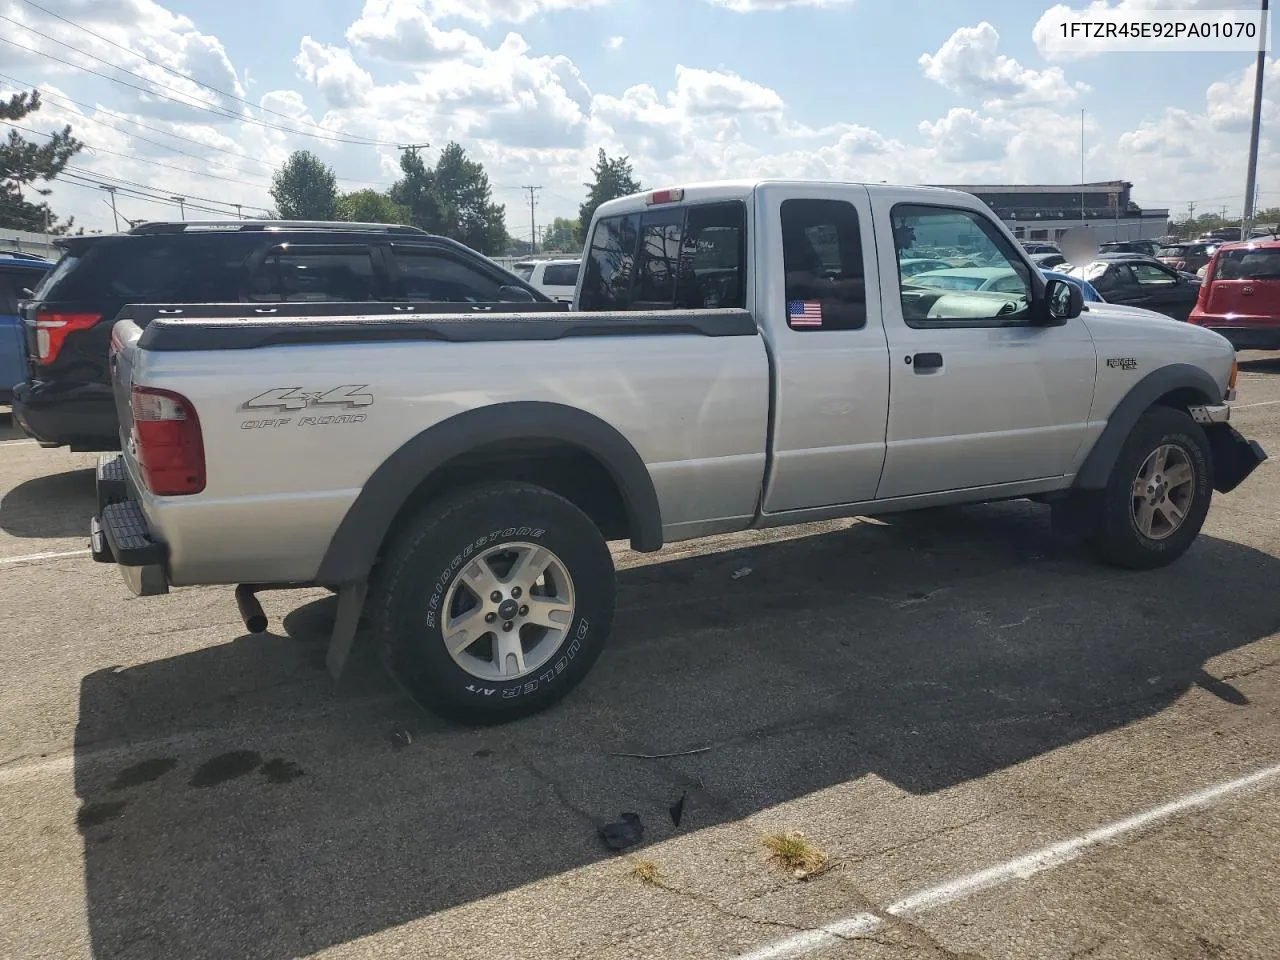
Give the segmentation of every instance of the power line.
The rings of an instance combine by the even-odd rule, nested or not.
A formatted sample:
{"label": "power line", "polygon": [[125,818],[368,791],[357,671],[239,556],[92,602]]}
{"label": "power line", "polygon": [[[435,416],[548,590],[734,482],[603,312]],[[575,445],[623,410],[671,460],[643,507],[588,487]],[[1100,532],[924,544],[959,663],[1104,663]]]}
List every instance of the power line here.
{"label": "power line", "polygon": [[[52,94],[45,90],[39,90],[41,98],[68,103],[86,110],[96,111],[137,127],[192,144],[206,150],[211,150],[274,170],[274,165],[267,161],[144,123],[124,114],[58,94]],[[101,124],[128,136],[200,160],[208,159],[194,155],[170,145],[147,139],[129,131],[120,130],[93,116],[83,115],[80,119]],[[336,177],[340,182],[361,184],[369,186],[390,186],[387,181],[371,181],[354,178]],[[39,86],[0,72],[0,78],[20,87],[38,89]]]}
{"label": "power line", "polygon": [[[163,70],[174,76],[223,96],[264,112],[329,133],[341,133],[321,125],[299,120],[286,114],[253,103],[236,95],[194,78],[96,32],[83,25],[50,10],[32,0],[22,1],[45,14],[70,25],[93,37]],[[366,140],[370,145],[393,146],[390,143],[374,140]],[[54,43],[63,43],[54,39]],[[77,49],[64,44],[71,49]]]}
{"label": "power line", "polygon": [[[193,109],[199,110],[224,118],[252,124],[280,132],[350,145],[367,146],[387,145],[377,141],[345,139],[291,129],[244,114],[239,114],[208,104],[190,102],[139,86],[34,48],[17,43],[2,36],[0,41],[28,53],[33,53],[53,61],[143,93]],[[86,52],[54,40],[53,42],[66,46],[75,52],[154,85],[171,90],[175,89],[150,80]],[[174,91],[186,96],[191,96],[180,91]],[[37,31],[30,31],[41,36]]]}
{"label": "power line", "polygon": [[[142,157],[133,154],[123,153],[102,148],[81,141],[86,148],[94,152],[123,158],[135,162],[148,164],[194,176],[198,176],[233,184],[242,184],[244,181],[206,172],[177,167],[163,162]],[[31,134],[48,137],[53,135],[5,120],[1,121],[7,125]]]}
{"label": "power line", "polygon": [[[65,175],[96,181],[101,180],[149,191],[169,193],[177,193],[171,187],[164,185],[153,185],[145,184],[112,175],[100,173],[92,170],[69,164],[65,169]],[[236,204],[229,202],[185,193],[183,198],[227,206],[247,206],[251,209],[266,212],[267,208],[243,204]]]}

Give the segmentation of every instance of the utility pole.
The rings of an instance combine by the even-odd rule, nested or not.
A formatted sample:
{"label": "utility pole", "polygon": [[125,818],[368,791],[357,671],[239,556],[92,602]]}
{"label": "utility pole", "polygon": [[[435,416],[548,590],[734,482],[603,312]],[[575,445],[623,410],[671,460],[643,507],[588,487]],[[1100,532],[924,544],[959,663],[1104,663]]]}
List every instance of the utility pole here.
{"label": "utility pole", "polygon": [[1080,178],[1081,186],[1080,206],[1082,226],[1084,225],[1085,217],[1085,109],[1081,108],[1081,174]]}
{"label": "utility pole", "polygon": [[115,231],[119,233],[119,219],[116,204],[116,193],[117,187],[112,185],[100,185],[100,188],[108,192],[110,196],[110,203],[112,208]]}
{"label": "utility pole", "polygon": [[536,192],[542,189],[541,185],[535,186],[525,185],[521,189],[529,191],[530,212],[531,222],[531,254],[536,253],[537,243],[537,232],[535,215],[536,197]]}
{"label": "utility pole", "polygon": [[1195,228],[1194,223],[1194,212],[1196,205],[1196,201],[1190,201],[1188,204],[1188,222],[1190,235],[1187,239],[1194,239],[1195,234],[1194,233]]}
{"label": "utility pole", "polygon": [[397,145],[397,147],[402,153],[406,152],[412,155],[416,156],[419,150],[428,148],[431,144],[425,143],[415,144],[411,143],[409,144]]}
{"label": "utility pole", "polygon": [[180,196],[171,196],[170,199],[178,204],[180,209],[180,216],[183,221],[185,221],[185,198]]}
{"label": "utility pole", "polygon": [[243,219],[242,208],[242,204],[237,203],[236,203],[230,205],[234,206],[237,212],[237,219]]}
{"label": "utility pole", "polygon": [[1261,0],[1261,14],[1259,36],[1259,45],[1256,64],[1253,108],[1244,205],[1241,222],[1241,240],[1248,238],[1252,228],[1255,212],[1257,162],[1258,156],[1263,89],[1269,10],[1269,0]]}

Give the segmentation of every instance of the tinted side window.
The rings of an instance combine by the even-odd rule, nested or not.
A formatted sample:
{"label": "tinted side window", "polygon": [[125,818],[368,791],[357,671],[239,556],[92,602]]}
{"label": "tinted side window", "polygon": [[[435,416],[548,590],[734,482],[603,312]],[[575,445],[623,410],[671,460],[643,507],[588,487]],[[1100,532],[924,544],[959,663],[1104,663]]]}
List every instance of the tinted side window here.
{"label": "tinted side window", "polygon": [[846,330],[863,328],[866,323],[865,267],[857,212],[850,202],[835,200],[796,199],[782,201],[781,208],[786,307],[789,327],[798,330]]}
{"label": "tinted side window", "polygon": [[1280,249],[1244,250],[1229,250],[1220,256],[1215,278],[1226,280],[1280,280]]}
{"label": "tinted side window", "polygon": [[560,286],[571,287],[576,285],[579,268],[578,264],[553,264],[547,266],[544,271],[543,284],[550,286]]}
{"label": "tinted side window", "polygon": [[579,305],[585,310],[629,310],[639,228],[639,215],[632,215],[601,219],[593,232],[590,248],[584,263],[584,276]]}
{"label": "tinted side window", "polygon": [[[262,241],[241,235],[171,236],[158,235],[105,241],[90,248],[84,267],[66,278],[80,288],[73,296],[89,298],[105,295],[129,302],[222,302],[239,300],[248,280],[247,260],[254,246]],[[63,290],[55,292],[61,299]]]}
{"label": "tinted side window", "polygon": [[329,302],[368,301],[378,299],[372,258],[368,251],[356,253],[309,251],[302,247],[269,254],[253,273],[249,299],[292,302]]}
{"label": "tinted side window", "polygon": [[1144,286],[1173,286],[1176,282],[1176,278],[1173,274],[1151,264],[1143,263],[1137,263],[1129,265],[1137,282]]}
{"label": "tinted side window", "polygon": [[395,260],[397,272],[394,294],[398,299],[450,302],[496,302],[502,299],[499,291],[500,283],[482,271],[447,254],[425,251],[395,250]]}
{"label": "tinted side window", "polygon": [[903,317],[910,326],[952,322],[971,325],[1025,321],[1028,317],[1032,293],[1029,269],[1008,240],[987,218],[966,209],[900,204],[892,210],[893,232],[900,260],[906,248],[915,256],[936,256],[958,264],[946,274],[959,280],[978,281],[967,288],[940,289],[926,284],[927,273],[899,281]]}
{"label": "tinted side window", "polygon": [[680,270],[676,305],[685,308],[741,308],[745,306],[746,268],[745,205],[737,201],[724,203],[688,206],[681,252]]}

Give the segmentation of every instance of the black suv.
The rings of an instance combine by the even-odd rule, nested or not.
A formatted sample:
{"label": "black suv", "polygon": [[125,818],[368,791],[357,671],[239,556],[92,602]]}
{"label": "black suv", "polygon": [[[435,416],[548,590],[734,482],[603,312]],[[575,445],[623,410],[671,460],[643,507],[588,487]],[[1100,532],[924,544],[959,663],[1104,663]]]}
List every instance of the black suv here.
{"label": "black suv", "polygon": [[243,303],[359,303],[419,301],[480,304],[521,303],[544,310],[551,299],[487,258],[454,241],[405,226],[345,223],[235,220],[144,224],[123,234],[58,239],[64,255],[24,306],[30,379],[14,388],[13,418],[26,433],[46,446],[64,446],[83,451],[119,449],[118,422],[109,378],[108,359],[112,324],[126,304]]}

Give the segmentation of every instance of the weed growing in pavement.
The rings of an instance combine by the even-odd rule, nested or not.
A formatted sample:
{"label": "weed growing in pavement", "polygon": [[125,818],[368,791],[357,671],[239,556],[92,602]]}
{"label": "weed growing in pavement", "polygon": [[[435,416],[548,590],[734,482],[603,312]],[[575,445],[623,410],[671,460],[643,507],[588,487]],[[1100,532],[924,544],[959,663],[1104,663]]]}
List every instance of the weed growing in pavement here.
{"label": "weed growing in pavement", "polygon": [[663,885],[660,871],[656,863],[651,860],[643,859],[634,862],[629,872],[632,877],[640,882],[648,885],[659,886]]}
{"label": "weed growing in pavement", "polygon": [[827,854],[808,840],[801,832],[789,832],[765,835],[762,839],[763,845],[770,851],[773,860],[781,866],[793,871],[798,879],[803,879],[823,871],[829,863]]}

